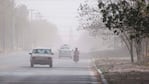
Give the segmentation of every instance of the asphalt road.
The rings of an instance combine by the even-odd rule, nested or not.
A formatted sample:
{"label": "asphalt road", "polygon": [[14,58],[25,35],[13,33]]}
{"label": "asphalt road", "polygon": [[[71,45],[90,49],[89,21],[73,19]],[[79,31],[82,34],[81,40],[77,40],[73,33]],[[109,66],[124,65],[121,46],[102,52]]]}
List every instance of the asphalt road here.
{"label": "asphalt road", "polygon": [[16,53],[12,53],[7,55],[1,54],[0,55],[0,84],[101,84],[96,77],[95,74],[92,69],[91,60],[88,58],[82,57],[78,63],[74,63],[71,58],[63,58],[59,59],[56,54],[53,57],[53,68],[49,68],[49,66],[47,65],[35,65],[34,69],[30,67],[29,56],[27,52],[18,52]]}

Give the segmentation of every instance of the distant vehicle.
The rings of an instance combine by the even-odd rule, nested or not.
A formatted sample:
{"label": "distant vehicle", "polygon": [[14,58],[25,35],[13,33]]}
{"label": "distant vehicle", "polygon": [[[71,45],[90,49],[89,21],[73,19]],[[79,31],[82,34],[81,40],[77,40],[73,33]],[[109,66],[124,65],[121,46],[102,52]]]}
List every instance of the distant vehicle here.
{"label": "distant vehicle", "polygon": [[59,50],[59,58],[63,57],[67,57],[72,58],[72,50],[69,45],[65,44],[62,46],[61,47]]}
{"label": "distant vehicle", "polygon": [[36,48],[38,49],[34,49],[33,48],[32,53],[28,53],[31,55],[30,58],[30,66],[33,67],[34,67],[34,64],[46,65],[50,65],[48,66],[52,68],[53,65],[52,60],[53,62],[52,57],[52,55],[55,55],[53,54],[51,49],[44,49]]}

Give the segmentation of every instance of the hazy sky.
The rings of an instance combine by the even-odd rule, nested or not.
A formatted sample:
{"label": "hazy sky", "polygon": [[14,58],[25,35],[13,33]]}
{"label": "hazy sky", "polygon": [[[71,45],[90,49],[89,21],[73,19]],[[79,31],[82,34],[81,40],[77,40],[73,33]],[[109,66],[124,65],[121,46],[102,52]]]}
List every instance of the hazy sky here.
{"label": "hazy sky", "polygon": [[75,30],[78,28],[78,22],[76,17],[77,15],[77,8],[78,8],[81,1],[84,1],[82,0],[16,0],[17,4],[18,3],[26,4],[29,10],[30,9],[34,9],[35,11],[39,11],[43,17],[44,18],[55,24],[56,24],[56,25],[59,29],[60,34],[63,38],[64,42],[68,42],[69,40],[70,31],[73,31],[70,33],[74,34],[72,35],[74,40],[78,39],[79,35],[78,31]]}
{"label": "hazy sky", "polygon": [[[79,38],[80,36],[84,36],[84,33],[86,32],[80,31],[76,31],[76,30],[78,27],[78,18],[76,18],[78,14],[78,12],[77,10],[81,2],[83,2],[86,0],[15,0],[20,4],[24,4],[29,8],[27,9],[32,9],[36,11],[40,12],[44,19],[46,19],[50,22],[54,24],[58,27],[59,31],[59,33],[61,36],[64,42],[62,43],[69,43],[69,41],[69,40],[73,40],[70,43],[72,43],[73,46],[76,46],[81,45],[84,50],[88,48],[89,51],[90,49],[95,48],[99,46],[101,47],[98,49],[105,49],[102,47],[107,47],[105,46],[101,46],[103,45],[102,42],[99,43],[99,41],[102,41],[102,40],[97,39],[97,43],[96,44],[96,39],[93,39],[89,37],[86,37],[89,35],[87,35],[84,37]],[[90,2],[88,3],[92,3],[95,4],[97,3],[93,0],[89,0]],[[84,39],[87,39],[87,41],[92,41],[90,42],[85,42]],[[81,39],[83,43],[80,43]],[[91,44],[95,44],[96,45],[91,45]],[[89,44],[90,46],[90,47],[88,46]],[[93,43],[91,42],[94,41]],[[69,39],[70,38],[72,39]],[[79,42],[78,40],[79,39]],[[84,46],[86,47],[83,47]]]}

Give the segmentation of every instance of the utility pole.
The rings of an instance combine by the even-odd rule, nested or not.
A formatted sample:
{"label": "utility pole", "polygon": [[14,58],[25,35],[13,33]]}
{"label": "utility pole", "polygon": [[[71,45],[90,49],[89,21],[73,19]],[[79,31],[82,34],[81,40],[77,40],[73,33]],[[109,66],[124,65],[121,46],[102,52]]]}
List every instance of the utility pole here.
{"label": "utility pole", "polygon": [[30,32],[31,38],[30,36],[31,44],[31,48],[35,47],[34,46],[34,36],[32,35],[34,35],[32,31],[32,26],[33,22],[32,24],[33,20],[33,11],[36,11],[33,9],[29,9],[29,13],[30,25]]}
{"label": "utility pole", "polygon": [[[16,19],[15,13],[15,9],[13,7],[12,12],[12,32],[13,36],[12,34],[13,40],[13,49],[16,50],[16,21],[15,17]],[[12,0],[13,5],[14,4],[14,0]]]}
{"label": "utility pole", "polygon": [[32,32],[32,27],[31,27],[33,20],[37,20],[37,19],[41,20],[42,16],[41,16],[40,12],[37,11],[33,9],[29,9],[30,13],[30,31],[32,42],[31,41],[32,45],[32,48],[36,46],[37,45],[36,32]]}

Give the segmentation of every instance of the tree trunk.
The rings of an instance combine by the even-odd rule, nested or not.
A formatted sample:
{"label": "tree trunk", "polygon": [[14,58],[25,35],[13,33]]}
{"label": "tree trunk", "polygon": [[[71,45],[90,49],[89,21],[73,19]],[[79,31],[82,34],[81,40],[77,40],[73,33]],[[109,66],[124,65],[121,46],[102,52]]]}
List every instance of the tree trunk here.
{"label": "tree trunk", "polygon": [[133,63],[134,63],[134,59],[133,50],[133,40],[131,38],[130,49],[131,61]]}
{"label": "tree trunk", "polygon": [[126,35],[124,32],[122,36],[121,34],[121,38],[124,42],[127,48],[131,58],[131,62],[134,63],[134,56],[133,51],[133,47],[134,43],[133,45],[133,39],[129,39],[127,35]]}
{"label": "tree trunk", "polygon": [[137,57],[137,61],[140,65],[143,61],[142,56],[142,40],[143,39],[140,38],[136,39],[136,47],[135,45],[136,49]]}

